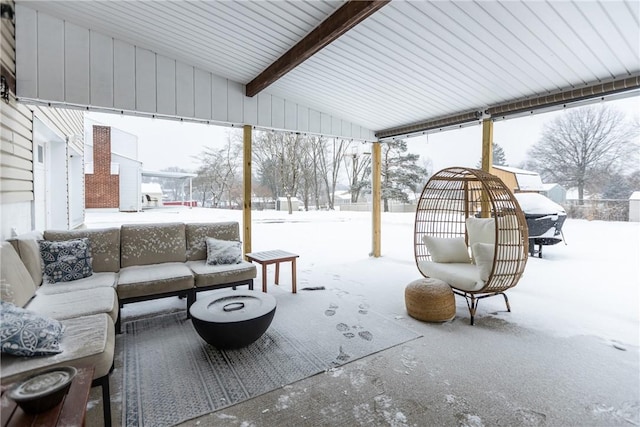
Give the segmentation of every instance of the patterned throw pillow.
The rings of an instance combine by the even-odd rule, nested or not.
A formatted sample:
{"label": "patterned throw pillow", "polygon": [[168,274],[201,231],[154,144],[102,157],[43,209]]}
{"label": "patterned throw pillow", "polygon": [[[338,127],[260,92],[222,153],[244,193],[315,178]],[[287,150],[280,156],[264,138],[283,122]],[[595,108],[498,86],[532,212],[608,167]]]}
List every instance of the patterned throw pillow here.
{"label": "patterned throw pillow", "polygon": [[91,276],[93,272],[92,265],[92,256],[90,243],[88,238],[82,238],[78,239],[61,241],[49,241],[43,240],[39,242],[40,246],[40,252],[43,263],[44,280],[49,283],[62,282],[67,282]]}
{"label": "patterned throw pillow", "polygon": [[237,241],[221,240],[209,237],[206,238],[207,254],[207,265],[233,264],[237,264],[242,262],[241,242]]}
{"label": "patterned throw pillow", "polygon": [[31,356],[48,355],[60,353],[59,343],[65,328],[59,321],[47,318],[4,301],[0,301],[0,352],[18,356]]}

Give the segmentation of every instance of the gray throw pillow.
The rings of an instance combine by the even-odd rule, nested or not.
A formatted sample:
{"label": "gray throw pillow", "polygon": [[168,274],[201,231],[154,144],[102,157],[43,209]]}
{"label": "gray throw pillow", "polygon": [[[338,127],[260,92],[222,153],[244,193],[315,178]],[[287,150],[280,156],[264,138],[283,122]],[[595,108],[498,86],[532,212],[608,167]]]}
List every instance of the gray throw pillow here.
{"label": "gray throw pillow", "polygon": [[62,241],[49,241],[43,240],[39,242],[40,248],[40,254],[42,259],[44,279],[47,283],[66,282],[88,277],[93,274],[91,248],[89,238],[84,238]]}
{"label": "gray throw pillow", "polygon": [[242,257],[241,242],[237,241],[221,240],[209,237],[206,238],[207,254],[207,264],[210,265],[233,264],[237,264],[242,262]]}
{"label": "gray throw pillow", "polygon": [[65,328],[59,321],[41,316],[35,313],[0,300],[0,349],[2,353],[18,356],[31,356],[48,355],[60,353],[59,343]]}

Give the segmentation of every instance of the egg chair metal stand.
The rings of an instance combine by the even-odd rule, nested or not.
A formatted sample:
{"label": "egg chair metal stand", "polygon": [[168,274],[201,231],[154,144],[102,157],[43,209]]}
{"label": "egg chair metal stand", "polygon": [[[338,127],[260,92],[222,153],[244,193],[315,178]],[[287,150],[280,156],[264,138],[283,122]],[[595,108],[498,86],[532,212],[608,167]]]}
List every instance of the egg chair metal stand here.
{"label": "egg chair metal stand", "polygon": [[[448,282],[455,294],[464,297],[470,313],[470,322],[473,326],[479,300],[498,295],[504,296],[507,311],[512,311],[505,291],[517,285],[524,271],[528,256],[528,243],[527,226],[524,214],[513,194],[499,177],[478,169],[451,167],[435,173],[423,188],[416,210],[414,230],[414,252],[417,266],[422,276],[435,278]],[[434,260],[432,241],[441,244],[463,240],[469,258],[453,262],[449,260]],[[483,235],[476,231],[479,223],[483,229]],[[431,252],[425,241],[432,245]]]}

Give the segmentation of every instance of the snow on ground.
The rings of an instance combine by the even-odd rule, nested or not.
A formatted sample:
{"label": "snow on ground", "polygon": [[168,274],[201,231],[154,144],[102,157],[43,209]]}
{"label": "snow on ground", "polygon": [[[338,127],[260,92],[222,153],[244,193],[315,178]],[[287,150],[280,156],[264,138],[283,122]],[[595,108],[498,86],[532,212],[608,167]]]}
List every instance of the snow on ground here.
{"label": "snow on ground", "polygon": [[[508,291],[513,313],[505,313],[502,298],[491,298],[480,302],[478,316],[492,315],[523,327],[535,329],[559,336],[591,335],[624,347],[640,345],[640,223],[591,221],[567,219],[563,227],[566,243],[543,247],[543,258],[530,257],[523,277],[516,287]],[[387,315],[405,316],[402,290],[407,283],[420,277],[413,257],[413,213],[382,213],[382,258],[371,258],[372,227],[370,213],[329,211],[295,212],[291,215],[275,211],[252,211],[253,251],[279,248],[300,254],[298,265],[298,287],[319,286],[346,288],[366,296],[372,305],[377,304],[387,309]],[[123,223],[237,221],[242,223],[242,211],[174,207],[153,209],[135,213],[123,213],[105,210],[87,210],[86,225],[91,228],[111,226]],[[457,305],[458,314],[468,315],[464,301],[458,299]],[[288,268],[284,267],[280,277],[285,287]],[[137,309],[134,304],[125,306],[126,315]],[[389,303],[390,295],[398,300]]]}

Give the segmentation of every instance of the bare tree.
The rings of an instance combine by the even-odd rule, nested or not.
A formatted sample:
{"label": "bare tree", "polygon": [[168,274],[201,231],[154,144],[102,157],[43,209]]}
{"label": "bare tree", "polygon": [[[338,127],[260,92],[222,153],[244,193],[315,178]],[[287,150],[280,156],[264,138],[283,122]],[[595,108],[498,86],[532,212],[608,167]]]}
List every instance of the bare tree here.
{"label": "bare tree", "polygon": [[277,143],[274,132],[269,132],[257,131],[254,136],[253,149],[253,162],[259,182],[263,186],[270,189],[274,200],[278,198],[278,173],[276,161],[277,153]]}
{"label": "bare tree", "polygon": [[625,171],[628,166],[638,161],[638,143],[634,140],[639,128],[625,121],[624,113],[607,106],[589,106],[568,111],[545,126],[539,143],[529,150],[528,155],[530,159],[527,164],[536,169],[545,180],[559,183],[567,187],[577,187],[579,200],[582,205],[585,189],[591,181],[596,182],[599,176],[609,175],[615,172]]}
{"label": "bare tree", "polygon": [[302,165],[300,160],[303,157],[301,152],[302,148],[301,138],[300,134],[286,133],[281,133],[282,139],[280,154],[278,158],[278,166],[280,170],[282,187],[288,204],[288,213],[292,215],[292,198],[297,194],[299,181],[302,174],[301,171]]}
{"label": "bare tree", "polygon": [[333,138],[331,144],[323,138],[321,138],[323,148],[319,150],[318,154],[320,155],[318,163],[319,169],[325,182],[325,186],[327,194],[328,204],[328,209],[334,210],[334,200],[335,190],[342,162],[341,161],[345,155],[349,146],[349,142],[345,140]]}
{"label": "bare tree", "polygon": [[232,207],[239,203],[238,198],[238,189],[240,185],[239,169],[242,149],[240,144],[229,136],[226,144],[220,148],[205,147],[199,155],[193,157],[200,161],[200,166],[197,171],[198,177],[193,181],[197,192],[201,195],[204,205],[207,199],[208,194],[211,194],[212,203],[214,207],[219,207],[223,206]]}
{"label": "bare tree", "polygon": [[316,196],[316,208],[318,207],[317,190],[317,179],[316,160],[314,156],[314,147],[313,140],[317,137],[303,136],[301,139],[300,162],[300,179],[299,190],[301,199],[302,199],[305,211],[309,211],[310,198],[314,192]]}
{"label": "bare tree", "polygon": [[287,201],[289,214],[293,212],[291,199],[296,195],[301,174],[302,142],[302,137],[298,134],[283,132],[257,132],[254,147],[254,158],[260,176],[267,181],[271,181],[273,175],[274,190],[275,195],[282,194],[286,197]]}
{"label": "bare tree", "polygon": [[308,136],[308,141],[310,153],[312,160],[312,164],[313,196],[316,210],[320,210],[320,192],[322,185],[319,174],[319,166],[321,157],[326,156],[326,146],[324,138],[317,136]]}
{"label": "bare tree", "polygon": [[352,145],[349,153],[345,154],[344,159],[345,163],[345,167],[349,181],[349,187],[351,195],[351,203],[357,203],[361,192],[371,184],[369,184],[371,171],[371,152],[360,152],[357,145]]}

